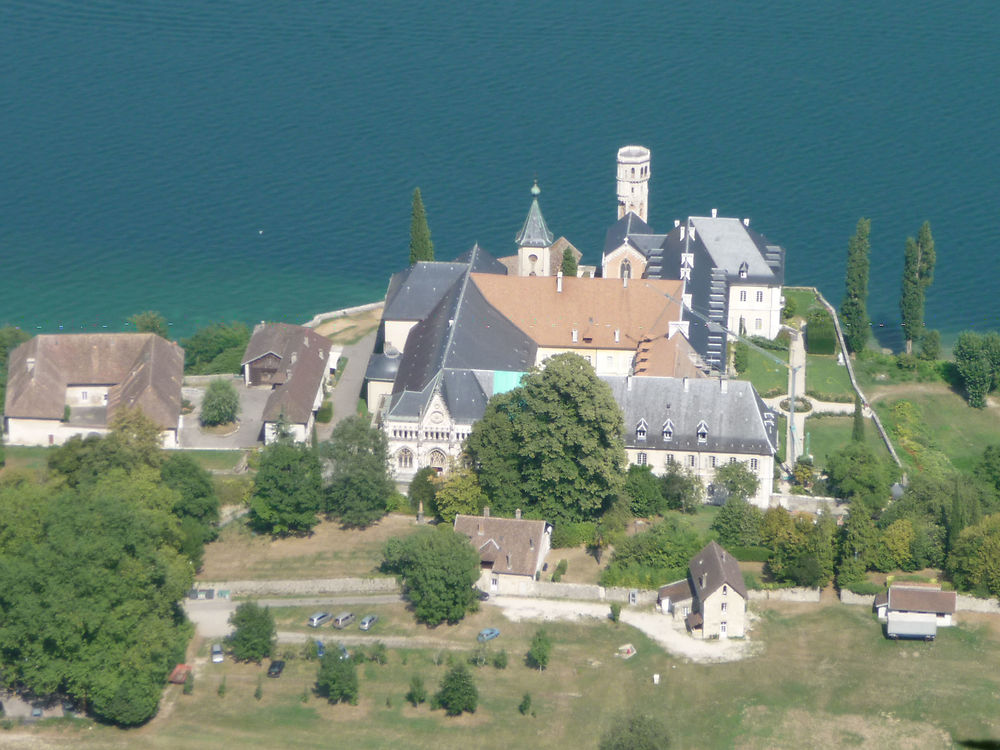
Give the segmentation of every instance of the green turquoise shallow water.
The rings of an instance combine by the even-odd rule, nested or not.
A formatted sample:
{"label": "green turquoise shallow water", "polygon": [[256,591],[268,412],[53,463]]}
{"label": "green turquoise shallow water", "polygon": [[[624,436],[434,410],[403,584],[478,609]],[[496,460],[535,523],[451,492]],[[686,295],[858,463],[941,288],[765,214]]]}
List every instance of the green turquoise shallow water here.
{"label": "green turquoise shallow water", "polygon": [[946,3],[875,0],[862,6],[821,2],[756,4],[736,0],[631,8],[604,2],[466,3],[195,2],[7,0],[0,12],[0,321],[40,330],[121,329],[129,313],[150,308],[165,312],[178,334],[217,319],[303,321],[315,313],[380,298],[391,272],[406,264],[410,191],[421,186],[439,259],[455,257],[477,241],[495,255],[509,254],[528,205],[531,180],[539,178],[543,211],[554,233],[568,237],[595,264],[615,211],[614,158],[618,146],[638,142],[653,149],[650,216],[653,227],[670,227],[674,218],[710,211],[743,217],[788,251],[788,283],[816,284],[836,303],[841,295],[846,242],[859,215],[873,218],[871,318],[895,331],[903,242],[929,218],[938,243],[938,269],[927,304],[927,323],[946,332],[998,326],[998,147],[1000,7],[994,2]]}

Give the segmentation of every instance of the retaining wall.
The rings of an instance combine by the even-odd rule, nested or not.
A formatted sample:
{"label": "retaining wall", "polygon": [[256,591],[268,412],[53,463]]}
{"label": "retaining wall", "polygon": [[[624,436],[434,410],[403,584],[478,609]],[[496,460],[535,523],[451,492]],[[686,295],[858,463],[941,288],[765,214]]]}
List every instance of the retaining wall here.
{"label": "retaining wall", "polygon": [[767,590],[748,590],[748,597],[750,601],[770,600],[795,602],[816,603],[820,601],[820,589],[800,587]]}
{"label": "retaining wall", "polygon": [[875,595],[860,595],[845,589],[841,589],[839,595],[840,601],[845,604],[854,605],[865,606],[872,608],[874,604]]}
{"label": "retaining wall", "polygon": [[401,590],[395,579],[391,578],[348,578],[301,580],[241,581],[212,582],[196,581],[194,587],[201,589],[213,588],[217,590],[229,590],[233,596],[246,595],[306,595],[356,593],[360,594],[397,593]]}
{"label": "retaining wall", "polygon": [[1000,614],[1000,603],[994,599],[983,599],[967,595],[958,594],[957,599],[957,603],[956,607],[957,611],[964,611],[994,614]]}
{"label": "retaining wall", "polygon": [[310,320],[303,326],[312,328],[317,326],[327,320],[350,315],[375,309],[384,305],[384,299],[376,302],[361,305],[334,311],[317,314]]}

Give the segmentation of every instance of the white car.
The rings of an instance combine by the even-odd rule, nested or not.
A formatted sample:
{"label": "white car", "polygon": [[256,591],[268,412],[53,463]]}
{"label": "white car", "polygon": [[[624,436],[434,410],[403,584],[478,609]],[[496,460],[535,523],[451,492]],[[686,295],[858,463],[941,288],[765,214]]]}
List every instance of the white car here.
{"label": "white car", "polygon": [[211,661],[214,663],[222,663],[224,660],[224,653],[221,644],[216,643],[212,645],[211,650]]}

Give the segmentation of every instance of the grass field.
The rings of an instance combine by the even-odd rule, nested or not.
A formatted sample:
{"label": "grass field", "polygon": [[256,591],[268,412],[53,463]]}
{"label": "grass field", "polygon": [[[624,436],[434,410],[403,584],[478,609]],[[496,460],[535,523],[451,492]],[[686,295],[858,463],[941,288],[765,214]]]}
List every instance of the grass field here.
{"label": "grass field", "polygon": [[[816,467],[825,467],[827,457],[851,441],[853,429],[853,416],[827,416],[807,417],[805,425],[808,443],[808,450],[813,456]],[[889,454],[874,425],[868,420],[865,429],[865,442],[873,448],[878,456],[888,459]]]}
{"label": "grass field", "polygon": [[364,531],[344,531],[336,522],[323,522],[316,527],[313,534],[306,538],[275,539],[252,534],[243,523],[232,523],[223,529],[218,540],[206,546],[204,566],[199,578],[206,581],[261,579],[325,578],[376,575],[383,545],[389,537],[410,534],[418,528],[410,515],[390,515]]}
{"label": "grass field", "polygon": [[5,460],[5,470],[32,470],[44,468],[47,464],[47,453],[49,449],[45,447],[23,446],[4,446]]}
{"label": "grass field", "polygon": [[177,452],[189,455],[193,458],[205,469],[211,471],[231,471],[239,462],[243,455],[244,451],[238,450],[212,451],[213,450],[182,450]]}
{"label": "grass field", "polygon": [[794,301],[795,313],[795,317],[804,319],[808,310],[812,307],[817,304],[815,294],[811,289],[795,288],[786,288],[782,291],[787,303],[789,301]]}
{"label": "grass field", "polygon": [[[919,411],[922,440],[934,449],[943,453],[958,470],[970,471],[981,456],[986,446],[1000,443],[1000,407],[994,404],[982,410],[969,407],[964,399],[943,384],[914,384],[882,389],[873,403],[890,434],[895,426],[895,420],[892,413],[891,405],[900,400],[910,401]],[[901,450],[901,459],[906,463],[912,463],[912,454]]]}
{"label": "grass field", "polygon": [[836,356],[830,355],[815,355],[811,354],[807,356],[806,375],[806,384],[807,392],[821,394],[824,398],[828,395],[834,397],[848,397],[853,399],[854,393],[846,367],[838,364]]}
{"label": "grass field", "polygon": [[[788,383],[788,369],[769,358],[762,353],[751,348],[748,357],[748,370],[740,376],[741,379],[750,380],[761,396],[771,393],[787,393]],[[788,356],[787,352],[768,352],[787,362]]]}
{"label": "grass field", "polygon": [[[1000,738],[1000,714],[995,710],[1000,688],[1000,642],[994,617],[962,614],[960,626],[941,630],[935,643],[888,642],[868,609],[837,604],[816,605],[769,602],[751,606],[756,618],[751,633],[758,652],[743,662],[699,665],[669,656],[633,628],[604,621],[547,624],[554,645],[550,667],[542,673],[525,667],[522,660],[537,624],[508,622],[490,606],[455,628],[419,629],[469,648],[454,658],[467,658],[479,628],[496,625],[503,633],[489,648],[508,651],[509,665],[504,671],[487,666],[472,670],[481,697],[477,713],[452,719],[425,704],[415,709],[403,700],[411,675],[420,675],[432,694],[448,666],[438,649],[390,650],[387,665],[363,664],[358,669],[361,695],[358,706],[332,706],[310,694],[318,665],[294,658],[278,680],[263,678],[264,666],[208,663],[205,644],[198,651],[194,694],[185,697],[178,686],[167,687],[160,716],[146,727],[128,732],[79,722],[76,732],[64,724],[29,730],[34,747],[122,748],[329,747],[332,743],[361,750],[372,748],[593,748],[610,721],[625,711],[636,710],[658,716],[667,728],[672,748],[906,747],[919,749],[952,747],[953,740],[981,743]],[[618,646],[628,641],[636,647],[638,655],[625,662],[614,656]],[[534,715],[521,716],[516,707],[525,693],[531,693]],[[224,698],[216,694],[223,677],[228,689]],[[252,695],[261,683],[261,701]]]}

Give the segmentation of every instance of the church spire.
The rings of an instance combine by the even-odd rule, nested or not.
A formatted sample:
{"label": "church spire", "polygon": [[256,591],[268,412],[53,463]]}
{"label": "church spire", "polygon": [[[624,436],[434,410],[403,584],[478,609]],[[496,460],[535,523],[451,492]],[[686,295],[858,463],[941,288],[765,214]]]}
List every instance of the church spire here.
{"label": "church spire", "polygon": [[515,239],[516,243],[520,247],[547,248],[554,242],[554,235],[550,232],[542,215],[538,202],[538,197],[541,191],[536,179],[531,189],[532,201],[527,217],[522,228]]}

